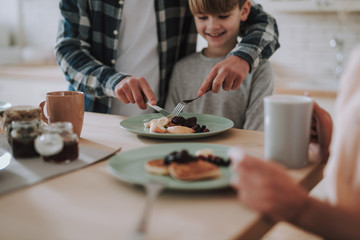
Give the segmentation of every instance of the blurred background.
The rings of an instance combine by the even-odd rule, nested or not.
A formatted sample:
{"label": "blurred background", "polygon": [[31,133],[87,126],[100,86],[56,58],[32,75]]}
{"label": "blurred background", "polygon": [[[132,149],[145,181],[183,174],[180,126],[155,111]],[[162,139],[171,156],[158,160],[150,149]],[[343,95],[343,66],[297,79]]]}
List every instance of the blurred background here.
{"label": "blurred background", "polygon": [[[256,0],[263,5],[264,9],[276,18],[279,27],[281,48],[270,58],[276,72],[276,89],[277,93],[303,94],[304,91],[310,91],[314,97],[319,97],[330,111],[332,111],[332,104],[338,90],[338,82],[351,49],[360,42],[360,0]],[[23,102],[23,98],[27,98],[29,103],[36,103],[43,98],[43,94],[50,89],[55,90],[62,88],[66,89],[67,85],[56,65],[53,50],[55,42],[59,14],[58,5],[58,0],[0,0],[0,65],[0,101],[10,101],[16,104]],[[198,50],[205,46],[204,42],[199,38]]]}

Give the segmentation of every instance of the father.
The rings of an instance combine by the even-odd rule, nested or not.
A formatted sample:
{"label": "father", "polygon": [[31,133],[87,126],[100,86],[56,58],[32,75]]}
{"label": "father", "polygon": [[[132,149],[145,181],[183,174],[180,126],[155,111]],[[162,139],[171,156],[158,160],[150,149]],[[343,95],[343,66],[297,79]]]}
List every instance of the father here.
{"label": "father", "polygon": [[[85,95],[85,111],[119,114],[129,116],[142,114],[146,108],[146,101],[163,106],[166,98],[170,76],[175,62],[189,54],[195,52],[197,36],[192,16],[189,9],[187,0],[121,0],[117,1],[107,0],[61,0],[59,5],[61,13],[55,50],[57,61],[67,80],[70,84],[70,90],[84,91]],[[228,81],[241,82],[258,64],[260,59],[270,57],[279,46],[277,25],[274,19],[263,11],[261,6],[253,3],[250,14],[247,21],[241,24],[239,35],[243,37],[241,41],[225,60],[216,64],[199,90],[199,95],[203,94],[204,90],[215,81],[220,82]],[[137,103],[137,107],[127,103]]]}

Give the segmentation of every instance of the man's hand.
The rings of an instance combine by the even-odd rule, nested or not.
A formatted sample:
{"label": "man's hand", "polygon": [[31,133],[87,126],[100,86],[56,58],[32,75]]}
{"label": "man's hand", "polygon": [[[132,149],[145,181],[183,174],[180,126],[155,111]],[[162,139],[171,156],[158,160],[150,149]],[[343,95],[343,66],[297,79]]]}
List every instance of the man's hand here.
{"label": "man's hand", "polygon": [[146,104],[147,100],[153,105],[157,104],[156,103],[156,99],[154,94],[152,90],[146,79],[142,77],[132,77],[130,76],[125,78],[118,83],[115,88],[115,93],[119,100],[126,104],[131,103],[136,103],[140,109],[145,109],[147,108]]}
{"label": "man's hand", "polygon": [[216,64],[212,69],[203,83],[199,89],[198,94],[201,97],[207,90],[211,88],[214,93],[218,93],[222,87],[226,91],[230,90],[234,90],[238,88],[249,72],[250,68],[249,64],[244,60],[239,57],[235,56],[231,56]]}

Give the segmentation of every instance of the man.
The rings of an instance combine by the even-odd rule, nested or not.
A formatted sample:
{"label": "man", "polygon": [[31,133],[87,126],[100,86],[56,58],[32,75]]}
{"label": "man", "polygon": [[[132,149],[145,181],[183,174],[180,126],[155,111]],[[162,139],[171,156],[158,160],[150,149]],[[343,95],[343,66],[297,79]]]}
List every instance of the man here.
{"label": "man", "polygon": [[[189,10],[187,0],[130,0],[117,2],[108,0],[99,1],[89,0],[61,0],[60,7],[62,16],[60,20],[55,51],[58,63],[70,85],[71,90],[83,91],[85,95],[85,110],[131,116],[143,113],[142,109],[146,109],[146,101],[163,106],[167,95],[169,79],[175,62],[185,56],[195,51],[197,37],[193,19]],[[209,85],[214,83],[219,85],[226,81],[241,82],[250,71],[257,67],[260,59],[270,57],[279,46],[277,25],[272,17],[263,12],[261,5],[253,5],[248,19],[242,26],[239,32],[244,38],[225,60],[220,62],[213,68],[208,77],[200,88],[198,94],[202,95]],[[136,103],[139,108],[127,104]]]}

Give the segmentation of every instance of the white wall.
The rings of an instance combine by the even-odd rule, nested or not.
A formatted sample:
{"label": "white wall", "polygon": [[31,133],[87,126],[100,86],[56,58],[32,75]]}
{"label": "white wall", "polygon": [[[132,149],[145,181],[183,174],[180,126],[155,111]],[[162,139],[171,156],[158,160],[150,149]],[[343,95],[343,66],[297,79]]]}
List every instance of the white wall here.
{"label": "white wall", "polygon": [[[329,43],[331,39],[336,38],[344,42],[343,48],[344,66],[351,50],[356,45],[360,43],[360,11],[348,12],[335,11],[325,12],[283,12],[271,10],[268,12],[276,18],[278,24],[280,35],[280,49],[275,53],[271,59],[279,78],[286,78],[289,82],[293,79],[297,81],[319,82],[331,84],[338,81],[335,75],[335,69],[338,65],[337,60],[338,49],[330,47]],[[268,0],[257,0],[260,4]],[[347,2],[350,4],[355,2]]]}
{"label": "white wall", "polygon": [[43,63],[53,63],[54,61],[53,49],[54,47],[57,28],[57,24],[59,15],[58,0],[14,0],[10,1],[6,0],[0,0],[0,26],[10,29],[10,45],[6,50],[3,45],[0,49],[0,63],[6,63],[6,59],[12,58],[16,54],[20,54],[19,58],[22,62]]}
{"label": "white wall", "polygon": [[[0,0],[0,23],[1,29],[2,31],[6,31],[6,34],[1,34],[3,39],[2,44],[0,44],[1,47],[4,47],[14,43],[16,36],[17,38],[18,30],[18,16],[17,14],[18,4],[17,0],[8,1],[6,0]],[[9,31],[8,33],[7,35],[7,31]]]}

